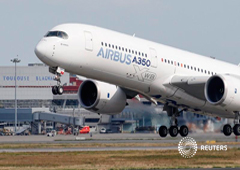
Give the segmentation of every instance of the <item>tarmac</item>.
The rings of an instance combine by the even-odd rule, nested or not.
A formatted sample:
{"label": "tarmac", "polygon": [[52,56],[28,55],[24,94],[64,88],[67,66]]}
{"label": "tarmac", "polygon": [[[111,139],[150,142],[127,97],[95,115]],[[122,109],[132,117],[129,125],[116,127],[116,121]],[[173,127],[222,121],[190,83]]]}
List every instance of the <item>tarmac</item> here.
{"label": "tarmac", "polygon": [[[98,134],[94,134],[93,132],[92,136],[89,134],[81,134],[77,136],[69,135],[57,135],[54,137],[48,137],[45,135],[41,135],[19,136],[0,136],[0,143],[80,143],[78,142],[85,143],[83,142],[90,143],[134,143],[132,142],[139,143],[174,143],[178,142],[183,138],[179,135],[175,138],[168,136],[165,138],[161,138],[158,134],[152,133],[120,133]],[[191,137],[196,140],[196,142],[216,141],[221,142],[235,142],[237,141],[240,142],[240,137],[236,140],[236,139],[234,135],[232,135],[228,137],[224,136],[224,134],[220,133],[192,133],[187,136]]]}

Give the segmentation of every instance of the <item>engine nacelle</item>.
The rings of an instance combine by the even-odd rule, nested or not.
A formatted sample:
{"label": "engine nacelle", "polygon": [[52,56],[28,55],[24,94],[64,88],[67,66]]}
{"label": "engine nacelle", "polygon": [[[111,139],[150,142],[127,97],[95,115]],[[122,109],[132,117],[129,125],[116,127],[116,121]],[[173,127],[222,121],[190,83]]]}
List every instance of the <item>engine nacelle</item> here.
{"label": "engine nacelle", "polygon": [[89,80],[85,80],[80,86],[78,91],[78,95],[79,101],[82,107],[88,110],[98,113],[109,114],[111,115],[120,113],[125,107],[126,105],[126,100],[127,100],[125,92],[120,88],[114,85],[98,81]]}
{"label": "engine nacelle", "polygon": [[204,93],[205,91],[205,96],[208,102],[214,105],[220,105],[224,107],[233,111],[239,111],[240,109],[240,79],[232,75],[226,74],[224,75],[215,75],[209,78],[206,84],[205,83],[205,88]]}

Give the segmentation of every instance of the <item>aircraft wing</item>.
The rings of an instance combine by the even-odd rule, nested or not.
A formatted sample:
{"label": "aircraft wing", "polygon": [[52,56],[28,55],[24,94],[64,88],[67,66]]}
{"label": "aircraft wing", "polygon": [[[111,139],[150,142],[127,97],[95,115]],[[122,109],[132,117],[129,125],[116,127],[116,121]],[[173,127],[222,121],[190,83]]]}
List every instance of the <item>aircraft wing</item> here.
{"label": "aircraft wing", "polygon": [[206,100],[204,93],[205,84],[209,78],[210,77],[204,76],[182,76],[176,75],[172,77],[170,84],[179,88],[180,88],[190,95],[202,100]]}

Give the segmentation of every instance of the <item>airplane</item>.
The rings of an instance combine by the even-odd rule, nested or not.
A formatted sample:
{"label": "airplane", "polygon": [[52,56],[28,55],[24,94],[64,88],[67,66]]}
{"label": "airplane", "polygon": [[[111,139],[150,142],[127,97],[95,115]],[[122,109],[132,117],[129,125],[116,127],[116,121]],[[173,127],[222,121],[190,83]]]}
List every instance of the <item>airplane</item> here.
{"label": "airplane", "polygon": [[127,104],[127,99],[137,98],[141,95],[156,105],[160,103],[164,105],[163,110],[166,111],[171,120],[171,124],[170,129],[163,125],[159,129],[159,133],[160,137],[166,137],[169,133],[171,137],[175,137],[179,134],[183,137],[188,136],[188,127],[184,125],[178,127],[177,117],[184,111],[216,117],[229,118],[234,119],[234,127],[227,123],[223,127],[223,132],[227,137],[233,133],[238,136],[240,135],[240,107],[239,103],[240,99],[240,67],[236,65],[221,61],[214,58],[204,56],[146,40],[114,31],[90,25],[73,23],[57,25],[49,31],[40,41],[35,48],[35,54],[40,60],[49,66],[49,71],[56,75],[57,85],[52,88],[52,93],[62,95],[63,91],[60,79],[64,71],[88,78],[80,86],[78,92],[79,101],[82,107],[88,110],[101,114],[108,114],[112,115],[120,113],[124,109]]}

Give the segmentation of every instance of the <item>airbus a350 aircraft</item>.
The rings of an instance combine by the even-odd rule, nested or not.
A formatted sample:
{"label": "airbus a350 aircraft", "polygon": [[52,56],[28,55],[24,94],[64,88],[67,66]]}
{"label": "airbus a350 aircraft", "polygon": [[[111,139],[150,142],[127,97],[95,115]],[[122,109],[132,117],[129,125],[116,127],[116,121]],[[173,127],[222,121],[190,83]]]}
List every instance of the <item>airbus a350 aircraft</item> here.
{"label": "airbus a350 aircraft", "polygon": [[157,105],[158,102],[164,104],[164,109],[171,118],[171,125],[169,129],[165,126],[161,126],[158,134],[162,137],[166,137],[168,133],[175,138],[179,132],[181,136],[188,136],[188,130],[187,126],[178,127],[177,118],[182,111],[189,111],[200,114],[226,118],[233,118],[235,124],[232,128],[229,124],[224,125],[223,129],[224,135],[229,136],[233,131],[235,135],[240,135],[240,67],[235,65],[214,59],[174,48],[117,32],[93,26],[81,24],[64,24],[55,27],[46,34],[37,45],[35,49],[35,53],[40,60],[48,65],[50,72],[56,74],[57,86],[54,86],[52,90],[54,94],[62,94],[63,90],[60,79],[61,74],[65,71],[90,78],[81,83],[78,93],[79,101],[83,108],[102,114],[116,114],[121,112],[126,105],[127,100],[135,97],[139,99],[139,94]]}

